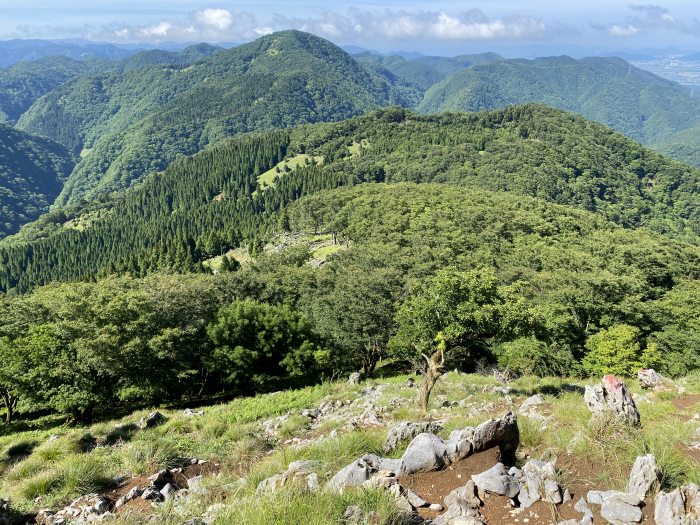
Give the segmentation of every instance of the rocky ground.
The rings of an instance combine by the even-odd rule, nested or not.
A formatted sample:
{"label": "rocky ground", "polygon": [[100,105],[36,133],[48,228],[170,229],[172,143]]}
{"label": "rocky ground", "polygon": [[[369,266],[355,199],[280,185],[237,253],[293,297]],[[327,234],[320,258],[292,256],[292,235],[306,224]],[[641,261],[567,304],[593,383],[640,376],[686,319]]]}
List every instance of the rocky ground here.
{"label": "rocky ground", "polygon": [[669,381],[648,372],[625,384],[609,376],[598,383],[559,379],[524,378],[507,383],[496,378],[452,372],[441,379],[432,397],[430,414],[422,414],[415,409],[416,378],[408,376],[353,384],[342,382],[291,392],[282,392],[195,410],[150,412],[84,429],[58,427],[0,435],[0,524],[33,523],[52,525],[72,523],[261,524],[396,524],[421,523],[437,525],[558,524],[700,523],[700,454],[700,378]]}

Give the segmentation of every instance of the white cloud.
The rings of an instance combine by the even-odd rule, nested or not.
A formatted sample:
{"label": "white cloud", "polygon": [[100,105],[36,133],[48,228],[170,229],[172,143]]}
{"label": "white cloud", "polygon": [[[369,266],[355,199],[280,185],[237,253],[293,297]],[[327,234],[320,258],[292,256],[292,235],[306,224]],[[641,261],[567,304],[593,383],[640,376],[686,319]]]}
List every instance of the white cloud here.
{"label": "white cloud", "polygon": [[635,34],[639,32],[639,28],[635,26],[631,25],[622,26],[614,24],[608,28],[608,34],[612,36],[630,36]]}
{"label": "white cloud", "polygon": [[[263,21],[253,14],[212,7],[207,7],[192,12],[187,16],[177,19],[162,19],[149,24],[135,25],[116,23],[100,28],[81,29],[80,33],[83,37],[95,40],[109,40],[122,43],[131,42],[158,43],[166,40],[188,42],[197,41],[245,41],[280,30],[297,29],[310,32],[342,43],[351,42],[419,40],[462,41],[537,38],[552,30],[541,20],[527,16],[489,17],[478,9],[457,13],[440,10],[368,10],[352,8],[345,12],[329,10],[316,16],[300,17],[271,14]],[[79,32],[73,28],[71,36]]]}
{"label": "white cloud", "polygon": [[692,35],[695,36],[700,36],[700,21],[696,18],[679,18],[673,15],[667,8],[657,5],[631,5],[630,8],[633,14],[627,18],[626,22],[613,24],[604,28],[610,36],[630,36],[644,32],[650,32],[662,30]]}
{"label": "white cloud", "polygon": [[225,9],[207,8],[197,12],[195,16],[200,23],[206,26],[210,26],[218,30],[223,31],[231,27],[233,20],[233,16],[231,12]]}
{"label": "white cloud", "polygon": [[142,36],[148,38],[154,37],[159,39],[167,37],[169,31],[174,27],[168,22],[161,22],[161,23],[154,25],[143,27],[139,29],[138,33]]}
{"label": "white cloud", "polygon": [[276,16],[276,25],[280,28],[294,27],[332,38],[340,37],[347,40],[359,37],[364,38],[383,38],[395,40],[413,39],[464,40],[508,39],[539,36],[547,32],[547,26],[541,20],[522,16],[490,19],[481,10],[473,10],[457,14],[451,14],[444,11],[402,11],[386,10],[378,13],[352,9],[346,14],[328,11],[316,18],[289,18],[280,16]]}

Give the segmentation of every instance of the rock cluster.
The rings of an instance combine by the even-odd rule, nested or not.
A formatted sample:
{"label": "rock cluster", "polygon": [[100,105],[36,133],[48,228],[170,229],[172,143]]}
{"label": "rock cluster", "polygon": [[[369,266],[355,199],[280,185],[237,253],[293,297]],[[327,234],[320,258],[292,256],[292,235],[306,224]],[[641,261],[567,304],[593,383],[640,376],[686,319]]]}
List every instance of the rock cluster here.
{"label": "rock cluster", "polygon": [[[589,491],[586,499],[581,498],[574,508],[585,515],[581,521],[571,520],[562,522],[558,525],[593,525],[593,515],[588,504],[600,506],[600,515],[609,523],[616,525],[632,525],[643,522],[643,501],[647,493],[659,479],[661,473],[655,457],[650,454],[636,458],[635,462],[631,471],[625,492],[611,490],[607,491]],[[667,512],[666,508],[675,506],[673,502],[677,494],[658,503],[657,504],[657,524],[678,524],[684,522],[680,521],[659,522],[659,517],[658,505],[661,504],[663,513]]]}
{"label": "rock cluster", "polygon": [[502,461],[510,463],[514,460],[514,454],[520,441],[516,418],[512,412],[499,419],[491,419],[474,428],[470,427],[453,432],[446,441],[431,433],[420,433],[413,439],[400,459],[381,458],[373,454],[365,455],[339,471],[329,482],[329,488],[335,490],[362,485],[381,471],[387,471],[396,476],[404,476],[415,473],[432,471],[444,468],[475,453],[487,450],[499,446]]}
{"label": "rock cluster", "polygon": [[658,525],[666,525],[695,524],[700,523],[700,487],[694,484],[689,484],[676,489],[669,493],[661,491],[657,495],[655,499],[655,520]]}
{"label": "rock cluster", "polygon": [[109,501],[100,495],[94,494],[90,494],[75,500],[68,506],[57,512],[53,512],[49,510],[43,510],[39,512],[35,518],[37,525],[60,525],[69,524],[81,525],[101,521],[111,516],[110,505]]}
{"label": "rock cluster", "polygon": [[585,387],[584,399],[594,416],[611,414],[617,419],[626,424],[637,426],[640,424],[640,416],[633,399],[629,391],[623,382],[611,375],[606,375],[600,384]]}
{"label": "rock cluster", "polygon": [[614,525],[626,525],[640,523],[644,517],[641,508],[643,504],[643,500],[635,495],[617,491],[611,490],[609,491],[588,491],[587,499],[589,504],[600,505],[600,513],[603,518]]}

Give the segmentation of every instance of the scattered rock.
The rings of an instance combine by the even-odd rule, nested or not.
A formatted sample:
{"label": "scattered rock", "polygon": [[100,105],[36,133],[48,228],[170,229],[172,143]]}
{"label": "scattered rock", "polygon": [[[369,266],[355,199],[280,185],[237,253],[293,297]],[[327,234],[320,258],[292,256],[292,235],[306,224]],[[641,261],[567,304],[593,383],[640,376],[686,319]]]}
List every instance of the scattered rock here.
{"label": "scattered rock", "polygon": [[411,505],[415,508],[419,508],[428,506],[428,503],[424,500],[416,493],[413,490],[409,489],[406,492],[406,498]]}
{"label": "scattered rock", "polygon": [[173,495],[177,490],[171,483],[167,483],[160,491],[161,495],[166,499],[171,498]]}
{"label": "scattered rock", "polygon": [[296,461],[289,464],[287,470],[283,473],[275,475],[260,482],[256,490],[256,497],[266,493],[273,493],[280,488],[285,487],[293,486],[312,492],[317,492],[320,488],[318,477],[315,471],[320,467],[320,463],[316,461]]}
{"label": "scattered rock", "polygon": [[124,495],[117,500],[114,505],[115,509],[119,509],[127,503],[141,496],[143,490],[136,486],[131,489]]}
{"label": "scattered rock", "polygon": [[528,508],[537,501],[542,500],[548,503],[559,504],[563,502],[563,496],[561,488],[556,480],[556,471],[553,462],[546,462],[535,460],[530,460],[523,466],[522,473],[519,479],[520,487],[518,498],[521,508]]}
{"label": "scattered rock", "polygon": [[162,495],[156,487],[152,486],[144,489],[141,495],[142,499],[150,501],[159,501],[162,499]]}
{"label": "scattered rock", "polygon": [[514,462],[514,454],[519,442],[519,433],[515,414],[509,413],[499,419],[491,419],[474,428],[470,427],[453,432],[446,441],[433,434],[427,433],[418,434],[408,446],[401,459],[389,459],[371,455],[366,455],[339,471],[329,482],[329,488],[336,490],[363,484],[380,470],[388,470],[399,476],[404,476],[419,472],[425,472],[440,469],[476,453],[499,446],[501,460],[506,463]]}
{"label": "scattered rock", "polygon": [[642,499],[634,495],[612,490],[607,492],[595,491],[589,491],[587,498],[588,502],[597,505],[601,505],[601,516],[613,525],[629,525],[642,522],[643,514],[640,507],[643,503]]}
{"label": "scattered rock", "polygon": [[304,409],[301,413],[302,417],[307,417],[311,419],[316,419],[321,415],[321,411],[318,409]]}
{"label": "scattered rock", "polygon": [[593,386],[586,386],[585,391],[584,398],[589,408],[594,416],[611,413],[618,419],[624,423],[635,426],[640,425],[640,416],[633,399],[624,383],[612,375],[606,375],[600,384]]}
{"label": "scattered rock", "polygon": [[447,511],[433,520],[432,525],[483,525],[483,521],[479,509],[482,503],[477,494],[477,489],[473,480],[469,480],[465,486],[454,490],[444,499]]}
{"label": "scattered rock", "polygon": [[196,411],[192,409],[188,408],[184,410],[183,415],[187,417],[200,417],[205,415],[205,411],[203,410]]}
{"label": "scattered rock", "polygon": [[642,499],[646,496],[652,485],[660,480],[661,472],[654,455],[648,453],[648,455],[637,457],[631,471],[630,477],[626,488],[626,492],[634,495]]}
{"label": "scattered rock", "polygon": [[89,494],[73,501],[70,505],[59,511],[55,512],[44,510],[40,511],[35,518],[38,525],[62,525],[68,523],[79,525],[100,521],[111,515],[109,501],[102,497],[96,494]]}
{"label": "scattered rock", "polygon": [[361,381],[361,375],[359,372],[355,372],[350,375],[348,380],[348,384],[355,385],[359,385]]}
{"label": "scattered rock", "polygon": [[657,372],[653,369],[640,369],[638,372],[638,379],[642,388],[649,389],[657,387],[663,383],[663,377]]}
{"label": "scattered rock", "polygon": [[477,488],[481,491],[487,492],[514,498],[520,492],[520,486],[517,479],[511,475],[502,463],[498,463],[493,467],[486,471],[476,475],[472,475],[471,478]]}
{"label": "scattered rock", "polygon": [[163,423],[168,419],[159,412],[155,411],[140,420],[138,424],[138,428],[145,429],[152,428],[159,425]]}
{"label": "scattered rock", "polygon": [[526,399],[520,406],[519,409],[519,413],[526,414],[532,411],[537,407],[543,405],[545,401],[544,397],[540,394],[536,394]]}

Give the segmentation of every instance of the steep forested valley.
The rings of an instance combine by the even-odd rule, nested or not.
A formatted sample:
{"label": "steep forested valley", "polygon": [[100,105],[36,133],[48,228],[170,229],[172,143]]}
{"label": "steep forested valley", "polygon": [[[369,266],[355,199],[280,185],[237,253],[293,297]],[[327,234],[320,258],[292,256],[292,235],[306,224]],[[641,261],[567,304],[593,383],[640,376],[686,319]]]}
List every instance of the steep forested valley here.
{"label": "steep forested valley", "polygon": [[[689,90],[614,58],[512,60],[494,53],[406,57],[366,52],[350,55],[331,42],[303,31],[282,31],[228,49],[203,43],[166,51],[9,42],[0,47],[0,148],[0,430],[0,523],[86,523],[100,516],[110,523],[224,524],[431,523],[438,525],[521,523],[498,509],[520,508],[535,493],[537,505],[523,523],[595,523],[614,496],[644,515],[636,523],[659,523],[665,495],[700,483],[700,467],[691,442],[700,389],[700,104]],[[485,466],[467,463],[496,446],[511,469],[495,476],[519,491],[484,489],[474,475],[469,494],[451,492],[467,482],[420,476]],[[661,466],[633,505],[623,486],[632,462],[650,453]],[[411,438],[432,440],[437,464],[415,466]],[[612,404],[607,388],[615,388],[624,414],[597,414],[596,402]],[[528,489],[533,470],[561,499]],[[586,521],[571,494],[602,508]],[[590,496],[600,486],[624,495]],[[334,491],[365,483],[363,492]],[[608,460],[604,474],[591,472]]]}

